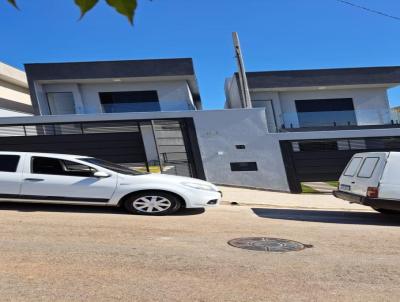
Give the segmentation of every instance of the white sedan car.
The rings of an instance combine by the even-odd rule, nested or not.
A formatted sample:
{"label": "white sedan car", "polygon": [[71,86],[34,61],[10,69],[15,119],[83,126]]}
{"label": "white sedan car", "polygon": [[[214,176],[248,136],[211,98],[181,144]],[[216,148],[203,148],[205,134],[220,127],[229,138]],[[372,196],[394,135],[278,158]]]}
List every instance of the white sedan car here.
{"label": "white sedan car", "polygon": [[164,215],[173,213],[182,208],[200,208],[218,205],[222,195],[216,186],[208,182],[192,178],[158,174],[146,174],[112,163],[92,157],[72,155],[22,152],[0,152],[0,201],[7,201],[53,203],[117,206],[123,206],[129,213],[151,215]]}

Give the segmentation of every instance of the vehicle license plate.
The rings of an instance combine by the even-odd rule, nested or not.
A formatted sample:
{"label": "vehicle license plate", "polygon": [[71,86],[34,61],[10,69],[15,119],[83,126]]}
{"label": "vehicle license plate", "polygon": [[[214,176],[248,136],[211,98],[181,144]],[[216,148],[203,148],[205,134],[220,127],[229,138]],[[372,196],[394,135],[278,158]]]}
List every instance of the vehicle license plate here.
{"label": "vehicle license plate", "polygon": [[351,186],[347,185],[345,185],[341,184],[340,187],[340,189],[346,191],[350,191],[351,190]]}

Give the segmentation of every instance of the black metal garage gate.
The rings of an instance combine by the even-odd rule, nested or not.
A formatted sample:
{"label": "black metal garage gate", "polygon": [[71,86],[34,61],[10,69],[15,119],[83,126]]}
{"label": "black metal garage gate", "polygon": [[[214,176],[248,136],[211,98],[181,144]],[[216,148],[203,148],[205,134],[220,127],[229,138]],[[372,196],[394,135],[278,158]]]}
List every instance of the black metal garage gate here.
{"label": "black metal garage gate", "polygon": [[282,141],[280,143],[290,190],[294,193],[301,193],[301,182],[326,181],[338,180],[341,174],[351,157],[356,153],[362,152],[385,151],[400,151],[400,137],[384,137],[370,138],[344,138],[336,139],[314,140]]}
{"label": "black metal garage gate", "polygon": [[[0,151],[17,151],[74,154],[92,156],[145,171],[156,172],[202,178],[204,178],[204,173],[199,151],[197,139],[192,119],[176,119],[172,120],[152,120],[134,121],[130,120],[63,123],[25,124],[13,125],[0,125]],[[151,127],[157,155],[157,160],[149,161],[146,156],[142,130],[144,126]],[[170,132],[174,137],[160,135],[165,128],[173,128]]]}

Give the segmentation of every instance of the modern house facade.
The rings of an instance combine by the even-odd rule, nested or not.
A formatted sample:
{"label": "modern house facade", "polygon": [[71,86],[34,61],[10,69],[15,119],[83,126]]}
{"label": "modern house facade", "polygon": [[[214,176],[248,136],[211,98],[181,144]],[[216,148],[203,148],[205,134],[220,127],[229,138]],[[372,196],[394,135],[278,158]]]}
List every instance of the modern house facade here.
{"label": "modern house facade", "polygon": [[[253,107],[260,107],[265,108],[270,132],[290,131],[290,129],[297,129],[310,130],[314,128],[382,125],[386,125],[399,122],[396,114],[391,111],[388,99],[387,90],[400,85],[400,67],[373,67],[369,68],[353,68],[281,71],[251,72],[247,73],[250,93]],[[227,80],[225,85],[226,97],[226,108],[244,108],[238,83],[238,75],[236,74]]]}
{"label": "modern house facade", "polygon": [[26,64],[25,67],[29,81],[29,87],[32,98],[32,102],[36,115],[90,114],[134,112],[180,111],[201,109],[201,100],[193,65],[192,59],[158,59],[156,60],[138,60],[62,63]]}
{"label": "modern house facade", "polygon": [[26,78],[26,74],[22,71],[6,64],[0,62],[0,117],[33,115],[33,114],[27,80]]}
{"label": "modern house facade", "polygon": [[355,152],[400,150],[400,126],[391,114],[386,90],[400,84],[399,67],[299,71],[292,74],[285,72],[248,73],[253,109],[243,108],[236,76],[226,82],[227,106],[230,110],[201,110],[201,99],[191,58],[156,60],[36,64],[26,64],[29,87],[36,116],[3,118],[0,122],[0,150],[67,153],[94,156],[146,171],[203,178],[218,184],[234,185],[289,192],[301,192],[300,182],[336,180],[349,159]]}

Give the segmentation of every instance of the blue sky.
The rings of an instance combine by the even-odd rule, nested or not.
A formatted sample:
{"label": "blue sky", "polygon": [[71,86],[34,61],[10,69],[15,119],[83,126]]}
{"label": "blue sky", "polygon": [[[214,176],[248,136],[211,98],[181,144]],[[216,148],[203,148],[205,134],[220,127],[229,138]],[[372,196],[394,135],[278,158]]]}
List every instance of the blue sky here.
{"label": "blue sky", "polygon": [[[205,109],[222,108],[224,101],[224,79],[236,70],[231,37],[231,31],[239,31],[247,71],[345,67],[400,65],[400,21],[376,15],[339,3],[334,0],[140,0],[134,27],[132,28],[124,18],[102,3],[78,22],[79,12],[72,0],[18,0],[22,11],[17,11],[8,5],[5,0],[0,0],[0,60],[22,69],[23,63],[158,58],[181,57],[193,57]],[[400,16],[400,0],[350,0],[355,3],[395,15]],[[392,105],[400,105],[400,88],[390,93]]]}

